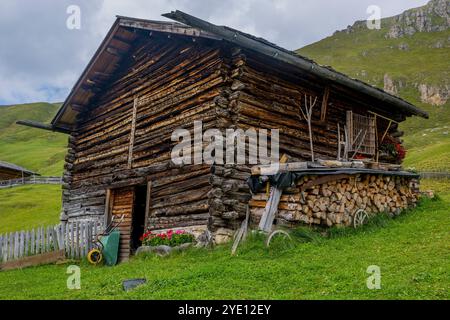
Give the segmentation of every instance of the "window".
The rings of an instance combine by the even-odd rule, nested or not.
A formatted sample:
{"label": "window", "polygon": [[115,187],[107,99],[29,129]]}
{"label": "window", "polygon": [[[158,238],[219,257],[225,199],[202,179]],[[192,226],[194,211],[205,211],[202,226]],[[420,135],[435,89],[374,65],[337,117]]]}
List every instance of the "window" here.
{"label": "window", "polygon": [[353,113],[352,111],[347,111],[347,125],[349,137],[348,136],[349,144],[349,152],[352,152],[370,156],[374,156],[376,153],[376,122],[374,116],[365,116]]}

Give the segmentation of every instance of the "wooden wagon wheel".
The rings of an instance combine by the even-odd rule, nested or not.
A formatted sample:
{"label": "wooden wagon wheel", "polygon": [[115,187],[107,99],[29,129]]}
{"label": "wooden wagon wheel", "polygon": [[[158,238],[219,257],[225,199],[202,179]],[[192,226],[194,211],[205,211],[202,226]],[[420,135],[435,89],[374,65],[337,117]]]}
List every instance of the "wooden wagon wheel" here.
{"label": "wooden wagon wheel", "polygon": [[284,235],[286,239],[292,240],[290,236],[286,231],[282,230],[276,230],[272,232],[271,232],[267,239],[266,243],[266,247],[270,247],[270,244],[272,240],[275,235],[280,234]]}
{"label": "wooden wagon wheel", "polygon": [[368,218],[368,214],[362,209],[358,209],[354,215],[353,220],[353,224],[354,228],[357,228],[361,226],[366,222]]}

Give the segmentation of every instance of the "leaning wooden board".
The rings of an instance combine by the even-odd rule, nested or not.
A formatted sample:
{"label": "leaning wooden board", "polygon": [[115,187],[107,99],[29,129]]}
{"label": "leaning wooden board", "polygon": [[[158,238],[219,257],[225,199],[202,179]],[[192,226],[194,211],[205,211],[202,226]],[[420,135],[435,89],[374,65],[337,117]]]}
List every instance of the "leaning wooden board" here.
{"label": "leaning wooden board", "polygon": [[17,269],[40,265],[45,264],[49,264],[64,260],[65,260],[65,250],[58,250],[60,251],[55,251],[37,255],[27,257],[17,260],[10,261],[2,264],[0,264],[0,271],[4,271]]}

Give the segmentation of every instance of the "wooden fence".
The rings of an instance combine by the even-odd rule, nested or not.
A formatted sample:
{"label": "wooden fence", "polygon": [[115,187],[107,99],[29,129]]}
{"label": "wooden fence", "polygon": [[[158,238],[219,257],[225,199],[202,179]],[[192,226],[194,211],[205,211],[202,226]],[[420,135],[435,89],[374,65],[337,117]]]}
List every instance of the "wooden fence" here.
{"label": "wooden fence", "polygon": [[103,231],[104,227],[102,223],[91,221],[77,221],[79,222],[63,223],[55,226],[47,227],[41,227],[26,231],[12,232],[8,234],[0,235],[0,263],[16,260],[26,257],[55,251],[64,250],[67,258],[76,259],[83,259],[94,246],[94,242],[98,233]]}
{"label": "wooden fence", "polygon": [[34,176],[30,176],[32,177],[27,177],[9,180],[0,181],[0,189],[23,185],[32,184],[62,184],[62,178],[60,177],[50,177]]}
{"label": "wooden fence", "polygon": [[420,174],[421,178],[428,179],[450,179],[450,172],[446,172],[442,171],[441,172],[437,171],[435,172],[421,172]]}

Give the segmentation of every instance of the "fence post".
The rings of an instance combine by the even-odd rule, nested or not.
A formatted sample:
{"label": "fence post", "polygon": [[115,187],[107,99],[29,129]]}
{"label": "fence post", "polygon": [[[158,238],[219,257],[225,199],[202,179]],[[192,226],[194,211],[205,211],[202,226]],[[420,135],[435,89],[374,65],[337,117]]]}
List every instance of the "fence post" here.
{"label": "fence post", "polygon": [[75,257],[75,244],[74,246],[75,240],[75,233],[74,222],[72,222],[70,228],[71,233],[70,231],[71,236],[70,240],[71,246],[71,258],[74,259]]}
{"label": "fence post", "polygon": [[0,263],[2,262],[3,258],[3,237],[4,236],[0,235]]}
{"label": "fence post", "polygon": [[16,231],[14,234],[14,259],[18,259],[19,255],[19,232]]}
{"label": "fence post", "polygon": [[34,255],[35,251],[35,229],[33,228],[31,232],[30,247],[31,254]]}
{"label": "fence post", "polygon": [[29,256],[29,249],[28,251],[29,245],[29,241],[30,231],[25,231],[24,248],[24,250],[23,255],[25,256]]}
{"label": "fence post", "polygon": [[24,231],[20,231],[19,236],[19,249],[18,258],[22,258],[24,254],[24,246],[25,238]]}
{"label": "fence post", "polygon": [[60,247],[58,241],[57,232],[56,232],[54,227],[51,227],[51,232],[52,240],[54,248],[54,251],[56,251],[60,249]]}

